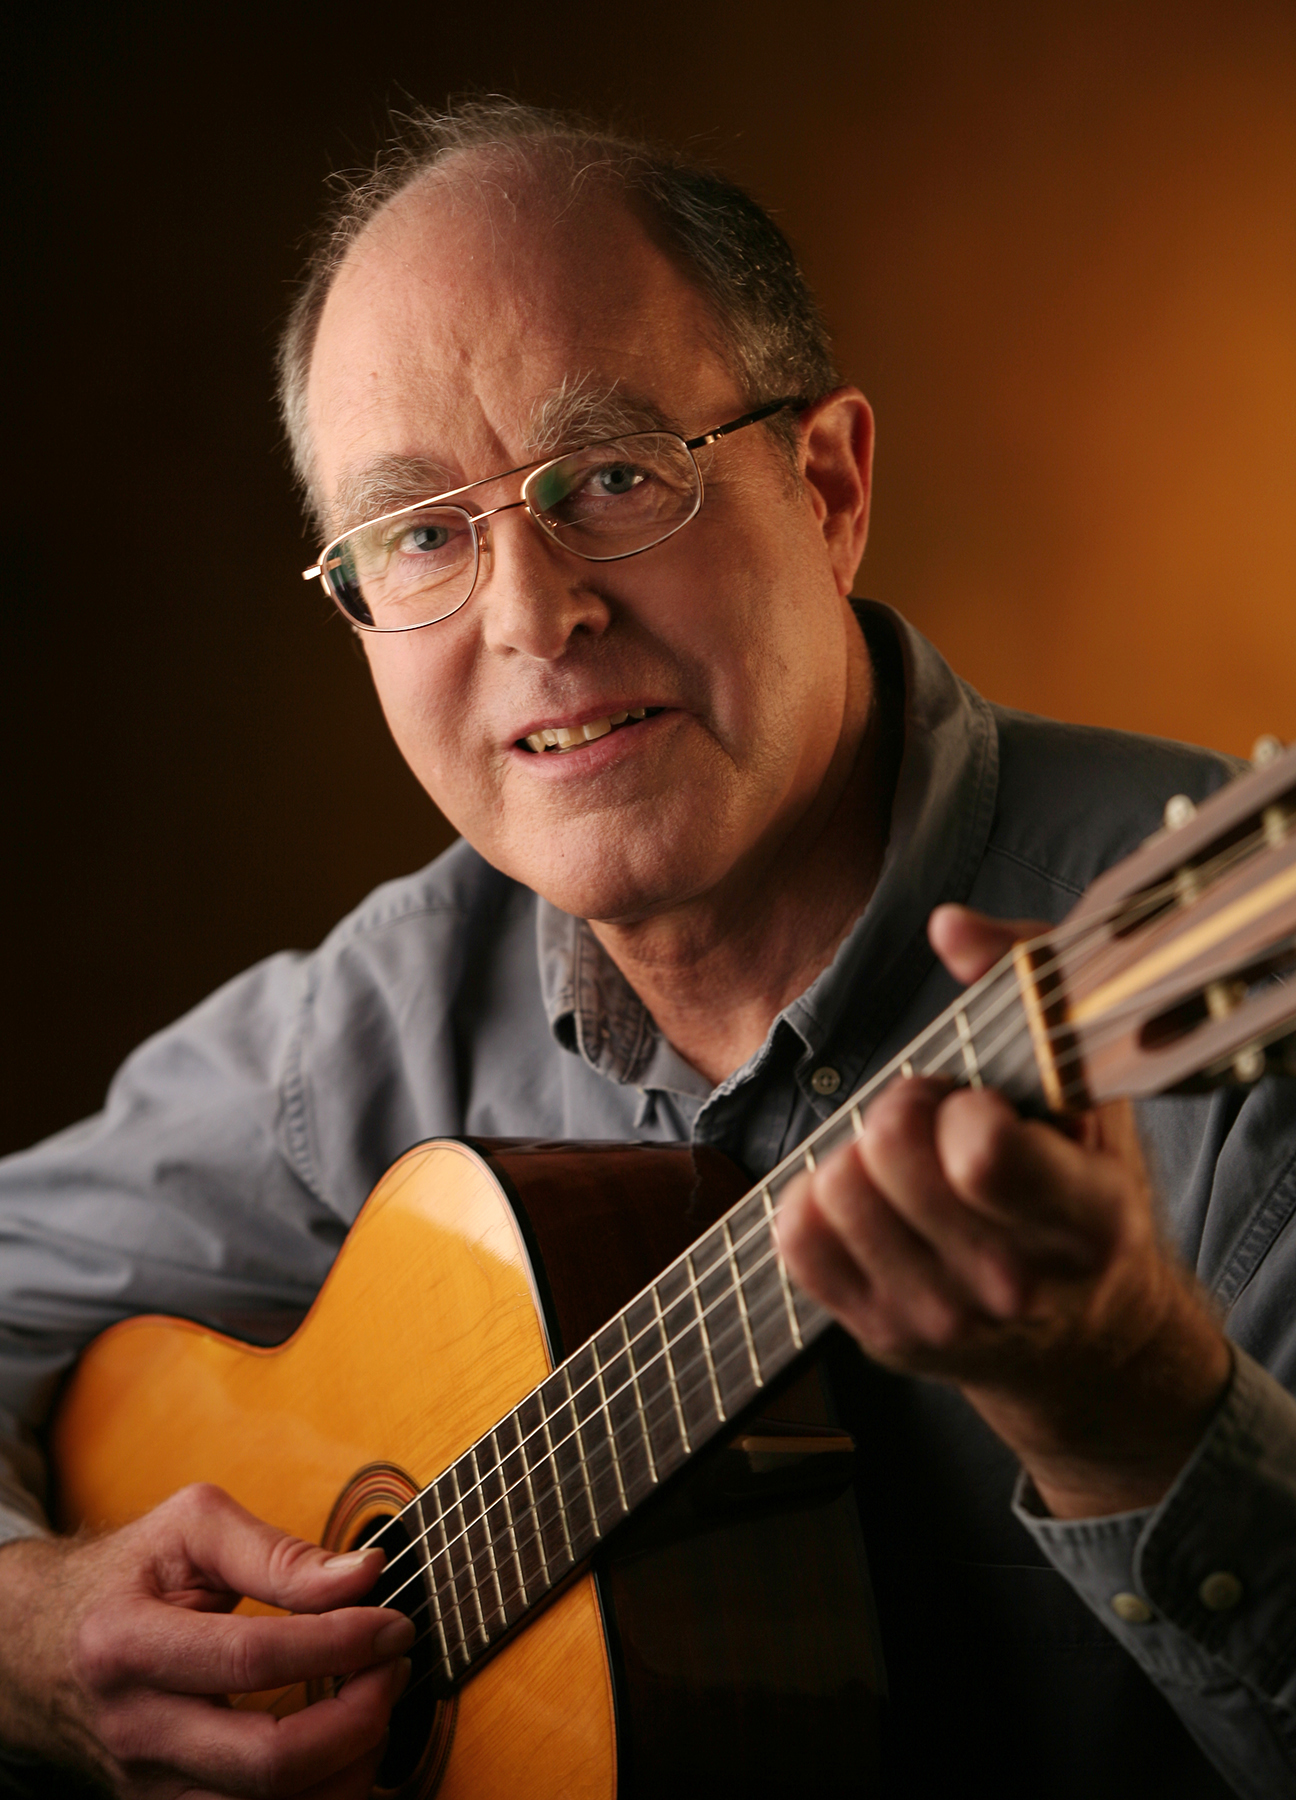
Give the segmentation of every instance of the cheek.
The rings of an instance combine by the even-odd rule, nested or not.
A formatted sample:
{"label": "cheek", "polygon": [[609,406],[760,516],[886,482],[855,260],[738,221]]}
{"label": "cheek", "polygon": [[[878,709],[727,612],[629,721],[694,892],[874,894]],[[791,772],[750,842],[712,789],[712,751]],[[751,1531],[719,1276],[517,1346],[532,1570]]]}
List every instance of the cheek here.
{"label": "cheek", "polygon": [[468,727],[471,694],[451,640],[431,646],[417,634],[366,637],[365,645],[371,676],[392,737],[413,772],[439,805],[450,795],[456,775],[461,775],[473,736]]}

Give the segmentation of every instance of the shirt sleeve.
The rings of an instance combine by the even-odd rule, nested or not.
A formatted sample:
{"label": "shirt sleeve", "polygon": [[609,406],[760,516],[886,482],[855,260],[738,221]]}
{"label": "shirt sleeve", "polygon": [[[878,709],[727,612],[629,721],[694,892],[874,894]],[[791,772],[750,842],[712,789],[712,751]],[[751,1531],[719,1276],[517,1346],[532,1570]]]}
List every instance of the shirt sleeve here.
{"label": "shirt sleeve", "polygon": [[343,1239],[347,1218],[311,1185],[309,1162],[293,1150],[298,1137],[296,1070],[312,978],[311,959],[286,954],[267,961],[225,986],[182,1020],[140,1046],[116,1075],[102,1113],[0,1165],[0,1540],[44,1530],[45,1479],[37,1437],[69,1367],[92,1336],[133,1313],[160,1312],[192,1318],[256,1341],[286,1336],[311,1302]]}
{"label": "shirt sleeve", "polygon": [[1091,1520],[1061,1521],[1050,1517],[1027,1477],[1020,1479],[1013,1509],[1039,1546],[1163,1692],[1201,1748],[1245,1800],[1280,1800],[1296,1791],[1296,1400],[1251,1358],[1236,1348],[1232,1385],[1193,1456],[1164,1500],[1154,1509]]}

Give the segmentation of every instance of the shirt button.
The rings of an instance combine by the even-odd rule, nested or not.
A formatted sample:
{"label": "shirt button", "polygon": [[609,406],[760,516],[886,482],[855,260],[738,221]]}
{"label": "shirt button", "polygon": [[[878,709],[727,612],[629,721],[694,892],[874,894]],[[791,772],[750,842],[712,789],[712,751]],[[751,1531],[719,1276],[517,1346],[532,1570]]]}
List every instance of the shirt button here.
{"label": "shirt button", "polygon": [[1153,1618],[1152,1608],[1139,1596],[1130,1592],[1120,1592],[1113,1596],[1110,1602],[1112,1609],[1123,1622],[1130,1624],[1145,1624]]}
{"label": "shirt button", "polygon": [[841,1084],[841,1075],[837,1070],[829,1066],[822,1066],[814,1071],[811,1077],[811,1085],[815,1092],[824,1096],[830,1096],[837,1092]]}
{"label": "shirt button", "polygon": [[1226,1571],[1216,1571],[1206,1577],[1200,1585],[1198,1592],[1201,1602],[1212,1611],[1226,1611],[1236,1606],[1242,1597],[1243,1590],[1241,1582],[1233,1573]]}

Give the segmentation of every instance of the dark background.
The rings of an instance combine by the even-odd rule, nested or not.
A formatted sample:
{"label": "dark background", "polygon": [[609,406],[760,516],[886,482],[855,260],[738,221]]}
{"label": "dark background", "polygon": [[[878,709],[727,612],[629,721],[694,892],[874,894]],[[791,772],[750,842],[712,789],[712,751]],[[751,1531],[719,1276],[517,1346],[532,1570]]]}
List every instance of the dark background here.
{"label": "dark background", "polygon": [[9,43],[11,246],[22,310],[7,340],[11,467],[3,646],[4,970],[0,1148],[15,1147],[97,1105],[112,1067],[132,1044],[263,953],[313,942],[377,881],[426,861],[447,834],[390,747],[353,642],[297,574],[315,551],[300,527],[270,394],[273,341],[327,173],[371,158],[389,107],[477,88],[594,109],[718,159],[775,210],[822,294],[845,368],[875,400],[880,438],[875,528],[861,587],[905,610],[991,698],[1063,715],[1245,749],[1262,728],[1296,736],[1296,11],[1287,0],[1072,5],[1057,16],[1034,3],[642,3],[220,7],[197,4],[40,8]]}

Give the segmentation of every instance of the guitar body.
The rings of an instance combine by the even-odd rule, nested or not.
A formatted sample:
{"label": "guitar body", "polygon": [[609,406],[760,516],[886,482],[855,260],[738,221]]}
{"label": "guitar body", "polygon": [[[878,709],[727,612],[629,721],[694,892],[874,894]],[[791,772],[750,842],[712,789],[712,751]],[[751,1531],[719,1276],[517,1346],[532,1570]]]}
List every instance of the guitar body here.
{"label": "guitar body", "polygon": [[[740,1173],[717,1156],[705,1168],[689,1150],[651,1147],[481,1146],[443,1140],[414,1148],[391,1169],[367,1202],[306,1321],[282,1345],[256,1348],[185,1321],[143,1317],[114,1327],[92,1345],[73,1374],[56,1420],[53,1443],[62,1524],[122,1525],[191,1481],[214,1482],[280,1529],[340,1548],[365,1540],[496,1422],[742,1193]],[[749,1421],[620,1529],[586,1572],[535,1613],[446,1701],[413,1680],[383,1773],[383,1788],[406,1797],[589,1797],[716,1792],[867,1794],[877,1753],[881,1678],[850,1482],[849,1442],[835,1432],[813,1368],[762,1406],[769,1424]],[[299,1691],[249,1700],[284,1709],[309,1698]]]}

